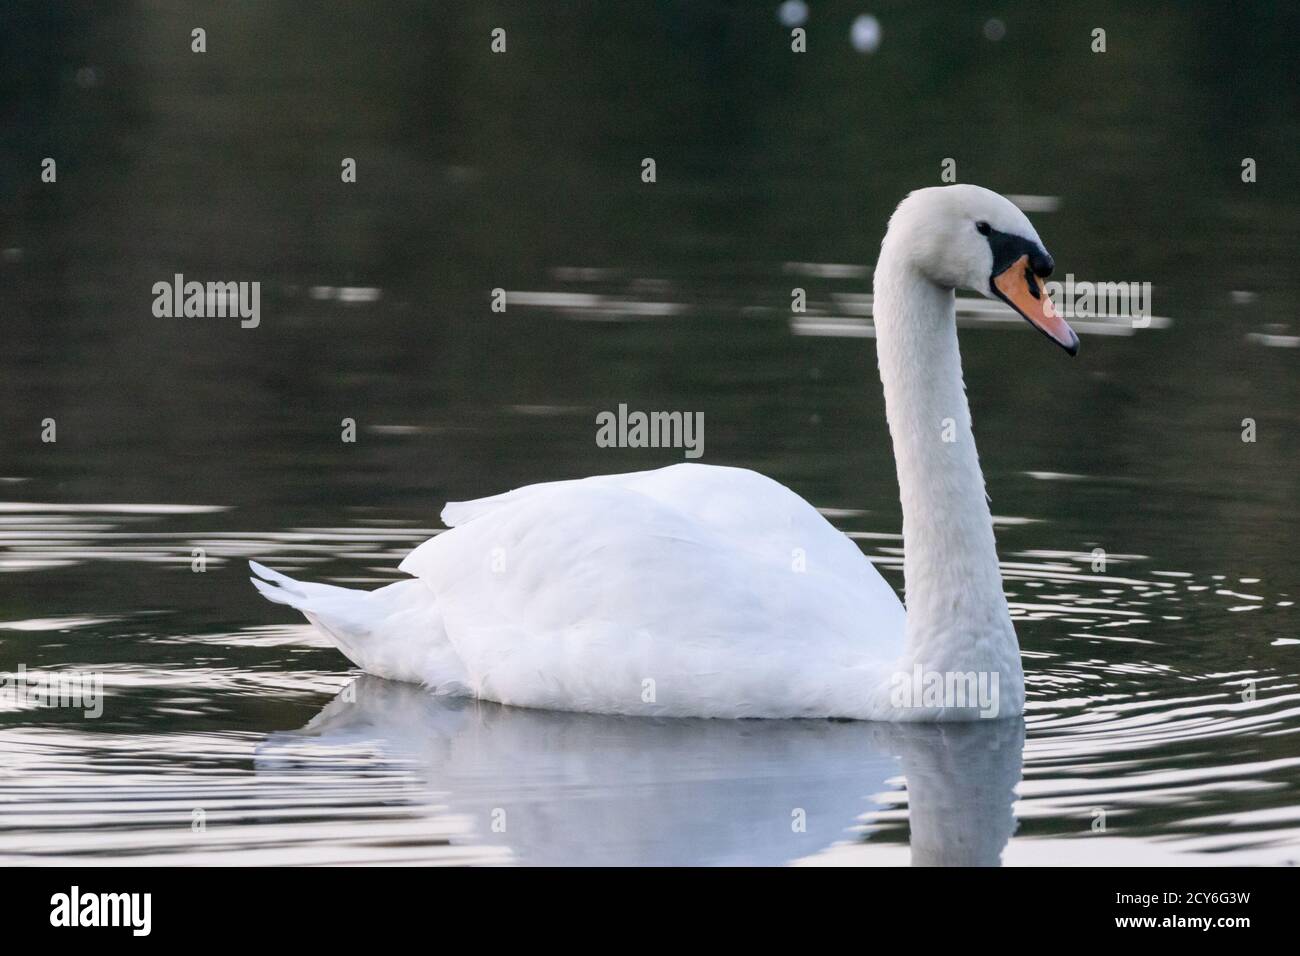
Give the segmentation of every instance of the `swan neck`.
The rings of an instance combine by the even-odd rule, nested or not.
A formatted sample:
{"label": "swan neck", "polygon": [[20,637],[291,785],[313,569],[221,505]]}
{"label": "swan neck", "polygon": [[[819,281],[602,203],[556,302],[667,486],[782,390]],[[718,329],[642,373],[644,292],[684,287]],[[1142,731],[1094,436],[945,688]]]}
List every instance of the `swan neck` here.
{"label": "swan neck", "polygon": [[907,647],[910,660],[932,670],[1010,669],[1019,677],[1019,655],[1000,575],[990,511],[972,429],[957,340],[954,291],[934,283],[911,265],[887,239],[876,271],[874,309],[879,368],[884,390],[887,417],[896,459],[903,518],[905,600],[907,611]]}

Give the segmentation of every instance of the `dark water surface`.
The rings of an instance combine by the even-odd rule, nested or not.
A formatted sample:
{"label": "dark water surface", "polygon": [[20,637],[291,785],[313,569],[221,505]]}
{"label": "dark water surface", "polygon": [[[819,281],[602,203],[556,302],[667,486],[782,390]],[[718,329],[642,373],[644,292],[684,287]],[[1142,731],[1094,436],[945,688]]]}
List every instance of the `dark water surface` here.
{"label": "dark water surface", "polygon": [[[1000,7],[1006,35],[994,43],[968,5],[879,3],[880,50],[860,56],[847,41],[858,4],[813,4],[807,55],[793,55],[772,4],[676,3],[369,7],[353,4],[16,5],[0,14],[0,329],[0,672],[93,671],[104,678],[103,716],[0,701],[0,862],[968,863],[1300,862],[1300,638],[1296,627],[1300,200],[1294,13],[1087,4],[1087,16],[1024,2]],[[869,323],[870,271],[889,211],[909,189],[936,184],[946,157],[963,180],[1021,196],[1064,277],[1152,283],[1152,323],[1078,322],[1083,350],[1073,362],[1005,313],[962,310],[965,373],[1029,686],[1025,720],[962,728],[904,728],[831,722],[663,721],[541,713],[431,699],[415,688],[362,676],[286,609],[265,604],[246,581],[247,557],[315,579],[369,586],[395,580],[400,557],[435,530],[441,504],[538,481],[672,464],[681,451],[597,448],[595,414],[618,407],[704,412],[705,462],[761,469],[825,510],[901,589],[900,512]],[[262,282],[261,321],[154,318],[151,287],[173,277]],[[208,29],[208,53],[189,52],[193,26]],[[494,26],[508,29],[508,53],[489,53]],[[43,157],[57,157],[58,183],[39,182]],[[1108,53],[1090,52],[1090,30],[1108,29]],[[807,290],[809,313],[791,315],[792,288]],[[342,158],[357,159],[357,183],[339,182]],[[490,311],[491,289],[508,290],[507,312]],[[1258,182],[1241,182],[1242,158],[1257,160]],[[656,158],[658,182],[640,182],[645,156]],[[341,442],[342,419],[356,419],[357,442]]]}

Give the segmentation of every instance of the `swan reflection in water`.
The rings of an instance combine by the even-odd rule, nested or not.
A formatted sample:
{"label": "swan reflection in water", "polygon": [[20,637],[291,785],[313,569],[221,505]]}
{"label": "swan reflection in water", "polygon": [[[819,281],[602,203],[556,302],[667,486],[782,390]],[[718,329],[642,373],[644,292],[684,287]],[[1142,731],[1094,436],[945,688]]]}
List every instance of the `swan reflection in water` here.
{"label": "swan reflection in water", "polygon": [[941,724],[896,724],[816,720],[728,720],[619,717],[505,707],[479,701],[434,696],[419,686],[365,675],[355,680],[300,731],[274,734],[257,749],[258,772],[289,772],[317,748],[368,746],[389,760],[414,769],[428,787],[430,799],[469,821],[472,831],[457,843],[504,848],[513,862],[530,865],[775,865],[810,857],[831,846],[862,839],[852,831],[867,814],[887,808],[878,797],[901,772],[907,784],[913,865],[997,865],[1016,824],[1011,807],[1021,774],[1024,725],[1021,719]]}

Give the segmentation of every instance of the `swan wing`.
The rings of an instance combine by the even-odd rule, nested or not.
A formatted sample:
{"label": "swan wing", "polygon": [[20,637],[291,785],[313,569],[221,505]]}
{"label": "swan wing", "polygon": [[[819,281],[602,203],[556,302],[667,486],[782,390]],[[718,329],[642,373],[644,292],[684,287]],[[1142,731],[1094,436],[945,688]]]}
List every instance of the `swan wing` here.
{"label": "swan wing", "polygon": [[653,471],[596,476],[585,478],[531,484],[502,494],[461,502],[448,502],[441,513],[442,522],[449,528],[456,527],[525,499],[564,487],[581,485],[586,486],[620,487],[657,473]]}
{"label": "swan wing", "polygon": [[822,557],[817,570],[841,576],[848,585],[867,589],[877,601],[897,600],[894,592],[854,544],[802,498],[777,481],[749,469],[695,464],[680,464],[660,469],[530,485],[507,493],[466,502],[448,503],[441,515],[448,527],[458,527],[472,520],[535,497],[568,489],[579,504],[587,491],[622,489],[637,492],[679,515],[723,536],[729,547],[770,557],[782,555],[788,567],[806,566],[810,548]]}
{"label": "swan wing", "polygon": [[531,486],[497,497],[448,506],[451,528],[413,551],[401,566],[431,587],[449,640],[465,666],[473,693],[504,703],[595,712],[711,716],[826,716],[842,712],[863,694],[863,682],[894,661],[902,648],[903,612],[897,597],[858,549],[803,500],[774,481],[742,469],[682,464],[661,470]]}

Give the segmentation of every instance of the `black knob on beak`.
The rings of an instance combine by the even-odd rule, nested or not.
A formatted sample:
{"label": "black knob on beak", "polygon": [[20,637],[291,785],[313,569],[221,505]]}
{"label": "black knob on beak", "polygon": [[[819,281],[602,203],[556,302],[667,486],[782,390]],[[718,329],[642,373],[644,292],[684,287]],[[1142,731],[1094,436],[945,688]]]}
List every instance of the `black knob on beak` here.
{"label": "black knob on beak", "polygon": [[1054,261],[1051,255],[1044,250],[1040,248],[1030,252],[1030,266],[1035,275],[1041,278],[1045,278],[1051,275],[1054,269]]}

